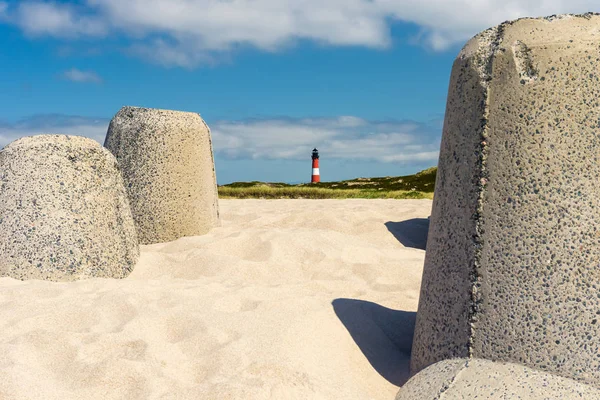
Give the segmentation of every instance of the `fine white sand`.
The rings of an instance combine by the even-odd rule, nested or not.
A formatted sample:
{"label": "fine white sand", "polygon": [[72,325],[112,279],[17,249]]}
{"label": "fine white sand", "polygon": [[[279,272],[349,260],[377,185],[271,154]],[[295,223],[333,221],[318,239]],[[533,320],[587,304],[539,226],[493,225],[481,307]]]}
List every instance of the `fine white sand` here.
{"label": "fine white sand", "polygon": [[204,236],[184,238],[169,243],[143,246],[140,261],[131,276],[123,280],[96,279],[69,283],[0,279],[0,399],[342,399],[346,400],[393,399],[401,383],[405,382],[423,262],[427,224],[432,202],[428,200],[220,200],[222,226]]}

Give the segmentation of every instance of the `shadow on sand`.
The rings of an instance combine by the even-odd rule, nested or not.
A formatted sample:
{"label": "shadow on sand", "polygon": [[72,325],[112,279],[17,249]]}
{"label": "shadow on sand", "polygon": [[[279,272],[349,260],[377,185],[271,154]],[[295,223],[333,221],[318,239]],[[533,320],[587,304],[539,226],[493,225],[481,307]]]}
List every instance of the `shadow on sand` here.
{"label": "shadow on sand", "polygon": [[393,310],[368,301],[340,298],[332,302],[335,313],[369,362],[378,373],[391,383],[397,386],[401,386],[409,379],[409,362],[416,316],[416,312],[410,312]]}
{"label": "shadow on sand", "polygon": [[406,247],[410,247],[425,250],[426,248],[429,225],[429,219],[425,218],[415,218],[404,221],[396,222],[386,222],[385,225],[388,229],[400,243]]}

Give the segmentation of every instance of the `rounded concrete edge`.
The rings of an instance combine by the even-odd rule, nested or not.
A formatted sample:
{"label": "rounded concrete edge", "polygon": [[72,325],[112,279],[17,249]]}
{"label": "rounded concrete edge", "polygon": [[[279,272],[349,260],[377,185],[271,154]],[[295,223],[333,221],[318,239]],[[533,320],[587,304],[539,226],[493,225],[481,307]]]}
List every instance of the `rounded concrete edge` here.
{"label": "rounded concrete edge", "polygon": [[396,397],[396,400],[436,399],[450,387],[460,371],[466,367],[469,359],[463,358],[457,358],[440,361],[422,370],[411,378],[406,384],[402,386]]}
{"label": "rounded concrete edge", "polygon": [[453,359],[439,362],[426,368],[410,379],[400,390],[396,396],[396,400],[436,400],[441,399],[450,400],[469,399],[473,398],[495,400],[508,399],[518,399],[541,400],[596,399],[600,398],[600,389],[577,381],[516,364],[479,359]]}

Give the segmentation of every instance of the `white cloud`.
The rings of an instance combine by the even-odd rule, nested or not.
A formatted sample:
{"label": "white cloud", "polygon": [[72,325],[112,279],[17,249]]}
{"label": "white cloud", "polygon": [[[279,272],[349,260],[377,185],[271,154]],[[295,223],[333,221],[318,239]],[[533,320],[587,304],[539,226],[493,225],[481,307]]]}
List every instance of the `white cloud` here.
{"label": "white cloud", "polygon": [[198,65],[211,65],[217,62],[215,56],[206,51],[189,51],[193,46],[189,47],[180,43],[170,43],[162,39],[157,39],[148,44],[134,44],[128,49],[130,53],[160,65],[167,67],[175,66],[187,68],[192,68]]}
{"label": "white cloud", "polygon": [[[407,164],[427,161],[433,164],[437,161],[441,133],[439,128],[411,121],[370,121],[352,116],[343,116],[328,118],[312,118],[299,119],[287,118],[255,119],[240,121],[217,121],[210,124],[214,149],[216,156],[227,159],[274,160],[305,160],[309,157],[314,146],[330,160],[353,160],[360,161]],[[109,119],[58,115],[42,115],[26,118],[14,124],[0,124],[0,147],[21,137],[47,133],[75,135],[90,137],[103,144],[109,123]]]}
{"label": "white cloud", "polygon": [[22,137],[43,134],[60,134],[82,136],[91,138],[103,144],[106,133],[108,128],[109,120],[102,118],[92,118],[51,114],[53,115],[39,115],[30,117],[19,121],[13,124],[0,124],[0,148],[17,139]]}
{"label": "white cloud", "polygon": [[373,0],[377,7],[392,18],[417,24],[422,30],[417,40],[436,50],[442,50],[453,44],[461,44],[480,31],[505,21],[525,17],[536,17],[567,13],[584,13],[592,11],[600,11],[599,5],[596,0],[532,0],[528,1],[516,0]]}
{"label": "white cloud", "polygon": [[102,81],[99,75],[92,71],[84,71],[74,68],[66,71],[61,74],[64,79],[79,83],[101,83]]}
{"label": "white cloud", "polygon": [[37,1],[26,1],[19,4],[12,16],[13,22],[20,26],[26,34],[33,36],[41,36],[46,35],[67,38],[72,38],[80,36],[105,36],[108,25],[102,16],[87,16],[83,8],[76,8],[71,5]]}
{"label": "white cloud", "polygon": [[286,159],[301,160],[309,157],[311,149],[315,146],[330,159],[363,160],[378,162],[387,162],[436,161],[438,157],[439,141],[442,132],[431,126],[410,121],[370,121],[350,116],[335,118],[297,119],[277,119],[251,120],[236,122],[218,121],[212,125],[212,133],[215,152],[228,158],[241,159]]}
{"label": "white cloud", "polygon": [[[162,64],[189,67],[213,61],[215,56],[242,46],[250,46],[266,51],[275,51],[292,44],[298,39],[309,40],[329,46],[362,46],[372,48],[387,48],[391,42],[391,25],[395,20],[413,23],[420,27],[420,33],[411,39],[435,50],[443,50],[454,44],[461,44],[478,32],[506,20],[527,16],[540,16],[563,13],[580,13],[598,10],[597,0],[540,0],[536,1],[506,0],[230,0],[86,0],[84,5],[77,6],[37,0],[21,2],[4,12],[5,17],[31,35],[48,35],[58,37],[101,37],[113,32],[127,35],[131,40],[132,52]],[[0,18],[3,4],[5,9],[7,4],[0,2]]]}
{"label": "white cloud", "polygon": [[121,29],[140,33],[159,32],[206,50],[224,50],[240,44],[248,44],[264,50],[275,50],[297,38],[317,40],[332,45],[355,45],[380,46],[386,44],[388,37],[388,29],[381,17],[381,13],[370,1],[358,0],[233,0],[229,1],[203,0],[131,0],[126,2],[119,0],[89,0],[87,4],[97,8],[99,12]]}

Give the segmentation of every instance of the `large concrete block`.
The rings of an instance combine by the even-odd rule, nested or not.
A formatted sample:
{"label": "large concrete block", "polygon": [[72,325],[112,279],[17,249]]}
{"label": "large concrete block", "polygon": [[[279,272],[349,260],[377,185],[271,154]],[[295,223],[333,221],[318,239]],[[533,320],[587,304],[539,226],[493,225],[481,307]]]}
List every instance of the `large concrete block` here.
{"label": "large concrete block", "polygon": [[60,135],[39,135],[16,140],[0,151],[0,276],[24,280],[37,279],[56,281],[70,281],[93,277],[124,278],[131,272],[139,256],[137,237],[123,182],[113,155],[93,140],[83,137]]}
{"label": "large concrete block", "polygon": [[116,156],[126,184],[132,211],[141,244],[148,244],[171,241],[184,236],[202,235],[219,224],[218,198],[210,131],[206,124],[199,115],[195,113],[132,107],[123,107],[111,121],[104,145]]}
{"label": "large concrete block", "polygon": [[597,333],[600,319],[600,186],[596,183],[600,172],[600,16],[588,14],[577,16],[563,16],[507,22],[483,32],[468,42],[455,61],[451,76],[441,150],[411,363],[413,374],[440,360],[469,357],[513,362],[586,382],[600,388],[600,337]]}

